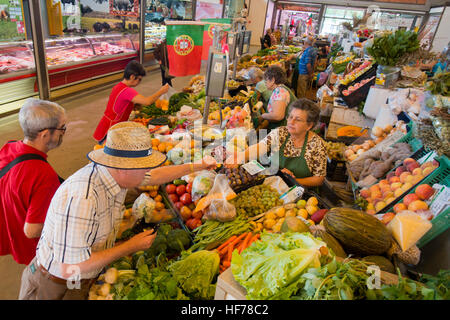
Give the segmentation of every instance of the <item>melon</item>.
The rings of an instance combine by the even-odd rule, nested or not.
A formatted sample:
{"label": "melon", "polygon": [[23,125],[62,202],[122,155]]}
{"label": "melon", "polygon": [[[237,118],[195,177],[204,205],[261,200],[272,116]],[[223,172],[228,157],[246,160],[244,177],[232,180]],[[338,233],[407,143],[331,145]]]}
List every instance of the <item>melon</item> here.
{"label": "melon", "polygon": [[285,233],[286,232],[301,232],[299,233],[306,232],[310,232],[310,230],[308,226],[300,219],[296,217],[293,217],[289,216],[287,217],[286,217],[281,227],[281,232]]}
{"label": "melon", "polygon": [[320,238],[326,243],[328,248],[332,250],[333,253],[337,256],[342,258],[346,258],[348,256],[347,255],[341,245],[332,235],[325,231],[320,229],[316,229],[313,233],[314,237]]}
{"label": "melon", "polygon": [[386,258],[382,256],[367,256],[361,259],[363,261],[372,263],[376,265],[383,271],[391,273],[396,274],[396,271],[394,266],[391,262],[391,261]]}
{"label": "melon", "polygon": [[348,208],[333,208],[328,211],[323,220],[326,231],[336,238],[343,247],[347,253],[359,254],[364,256],[369,255],[381,255],[387,251],[391,245],[391,234],[384,224],[375,217],[362,211]]}

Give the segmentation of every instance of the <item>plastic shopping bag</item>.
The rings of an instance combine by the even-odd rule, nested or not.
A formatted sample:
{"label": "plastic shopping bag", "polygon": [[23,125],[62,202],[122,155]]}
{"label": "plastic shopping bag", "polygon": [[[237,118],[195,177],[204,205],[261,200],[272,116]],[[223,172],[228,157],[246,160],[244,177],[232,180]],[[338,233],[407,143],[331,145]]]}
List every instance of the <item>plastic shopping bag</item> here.
{"label": "plastic shopping bag", "polygon": [[132,209],[132,215],[136,220],[144,219],[145,223],[157,223],[166,222],[171,220],[175,218],[175,216],[173,212],[165,208],[162,209],[156,208],[156,203],[148,194],[144,192],[137,198],[133,204]]}
{"label": "plastic shopping bag", "polygon": [[213,187],[210,191],[207,196],[210,200],[209,206],[205,209],[204,217],[209,220],[216,220],[221,222],[225,222],[234,220],[236,216],[236,208],[227,201],[236,195],[229,185],[226,175],[222,174],[218,174],[215,178]]}
{"label": "plastic shopping bag", "polygon": [[209,193],[213,186],[216,175],[216,173],[211,171],[205,170],[203,170],[194,178],[192,188],[192,200],[195,201],[205,196]]}
{"label": "plastic shopping bag", "polygon": [[172,95],[178,92],[172,87],[170,85],[168,90],[167,93],[164,94],[159,97],[159,99],[164,100],[169,100]]}

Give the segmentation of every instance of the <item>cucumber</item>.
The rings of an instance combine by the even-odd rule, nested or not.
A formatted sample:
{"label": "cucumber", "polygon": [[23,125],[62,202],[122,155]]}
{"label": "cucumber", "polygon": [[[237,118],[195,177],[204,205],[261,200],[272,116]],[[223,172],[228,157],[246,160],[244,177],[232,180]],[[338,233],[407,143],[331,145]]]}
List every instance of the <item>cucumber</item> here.
{"label": "cucumber", "polygon": [[185,185],[187,184],[186,181],[185,181],[181,179],[177,179],[173,181],[173,184],[177,186],[181,185]]}

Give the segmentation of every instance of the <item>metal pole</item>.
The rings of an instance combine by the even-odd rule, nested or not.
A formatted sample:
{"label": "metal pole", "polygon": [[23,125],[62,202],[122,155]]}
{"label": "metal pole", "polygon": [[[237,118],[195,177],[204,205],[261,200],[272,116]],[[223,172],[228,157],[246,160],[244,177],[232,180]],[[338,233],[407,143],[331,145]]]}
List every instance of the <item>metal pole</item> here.
{"label": "metal pole", "polygon": [[147,0],[141,0],[140,3],[140,21],[139,42],[139,60],[140,64],[144,64],[145,46],[145,22],[146,4]]}
{"label": "metal pole", "polygon": [[207,122],[209,114],[209,106],[211,101],[211,97],[210,96],[206,96],[205,99],[205,106],[203,112],[203,118],[202,122],[203,124],[207,124]]}
{"label": "metal pole", "polygon": [[31,21],[31,25],[33,45],[33,51],[36,69],[36,79],[38,86],[39,95],[40,99],[47,100],[50,98],[50,88],[49,83],[48,70],[46,61],[45,48],[44,44],[45,42],[43,29],[42,25],[40,5],[40,1],[29,1],[29,5]]}

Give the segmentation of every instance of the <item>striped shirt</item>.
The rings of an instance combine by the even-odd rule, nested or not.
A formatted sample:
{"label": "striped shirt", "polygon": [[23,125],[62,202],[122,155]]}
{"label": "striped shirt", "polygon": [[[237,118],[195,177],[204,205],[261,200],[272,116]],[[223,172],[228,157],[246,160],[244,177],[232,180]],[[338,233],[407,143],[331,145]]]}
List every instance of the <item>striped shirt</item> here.
{"label": "striped shirt", "polygon": [[[77,264],[89,259],[92,252],[101,251],[113,247],[123,214],[122,206],[124,202],[127,190],[120,187],[105,167],[89,163],[71,176],[62,184],[56,192],[50,204],[42,233],[37,248],[36,256],[39,263],[52,275],[62,278],[60,264]],[[100,273],[101,269],[85,274],[81,274],[81,279],[87,279],[94,278]]]}

